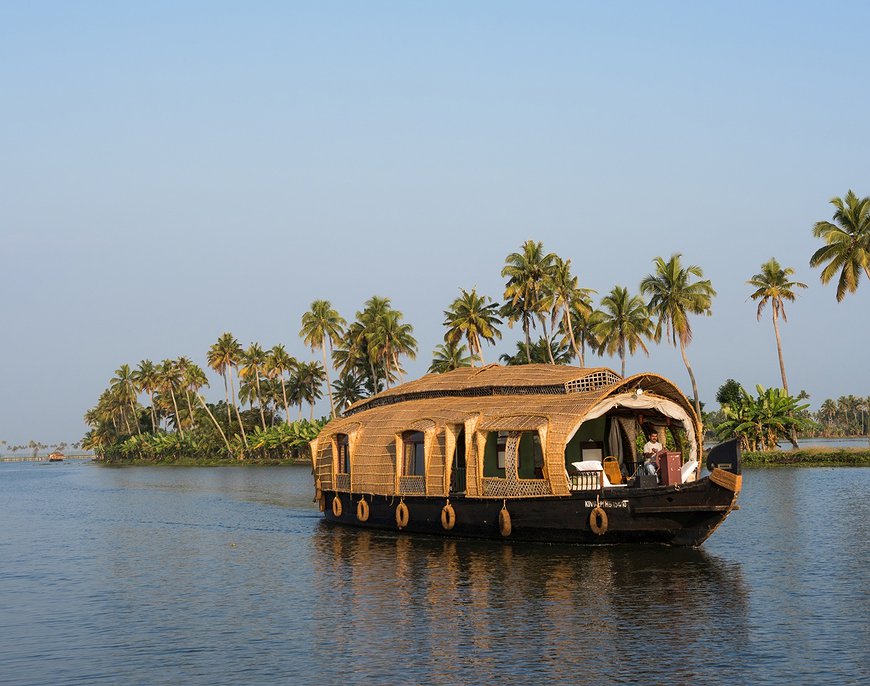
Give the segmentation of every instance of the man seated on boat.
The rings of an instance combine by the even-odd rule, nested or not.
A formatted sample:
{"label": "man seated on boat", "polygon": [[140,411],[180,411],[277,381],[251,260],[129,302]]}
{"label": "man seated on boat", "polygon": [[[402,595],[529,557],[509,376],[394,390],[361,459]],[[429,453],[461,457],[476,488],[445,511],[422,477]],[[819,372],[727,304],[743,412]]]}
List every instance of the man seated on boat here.
{"label": "man seated on boat", "polygon": [[643,447],[643,451],[644,463],[643,468],[647,474],[653,475],[657,475],[656,455],[662,450],[663,446],[658,440],[657,432],[654,431],[649,434],[649,439]]}

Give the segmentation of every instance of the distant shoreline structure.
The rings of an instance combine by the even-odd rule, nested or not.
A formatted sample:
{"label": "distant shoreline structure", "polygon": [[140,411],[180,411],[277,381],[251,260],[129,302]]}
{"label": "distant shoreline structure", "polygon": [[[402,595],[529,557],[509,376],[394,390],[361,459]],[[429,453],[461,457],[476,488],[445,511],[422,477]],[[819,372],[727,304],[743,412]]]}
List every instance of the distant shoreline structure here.
{"label": "distant shoreline structure", "polygon": [[16,456],[12,455],[4,455],[0,456],[0,462],[43,462],[73,460],[88,460],[95,459],[93,453],[86,453],[66,455],[67,454],[60,454],[60,458],[54,456],[58,453],[54,453],[34,456],[32,454]]}

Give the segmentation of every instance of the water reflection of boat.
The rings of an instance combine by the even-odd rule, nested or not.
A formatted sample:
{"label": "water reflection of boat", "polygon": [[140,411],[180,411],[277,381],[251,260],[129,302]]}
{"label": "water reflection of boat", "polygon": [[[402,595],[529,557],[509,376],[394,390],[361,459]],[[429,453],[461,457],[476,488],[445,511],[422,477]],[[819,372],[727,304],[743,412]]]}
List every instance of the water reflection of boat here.
{"label": "water reflection of boat", "polygon": [[[333,621],[324,622],[314,639],[335,647],[336,654],[367,655],[366,668],[386,682],[397,656],[386,647],[396,642],[421,658],[415,680],[428,683],[537,683],[554,681],[576,683],[701,683],[735,655],[747,649],[749,594],[741,566],[700,549],[650,546],[573,546],[414,537],[379,531],[334,527],[325,522],[313,534],[314,595],[331,599],[323,618],[338,618],[353,626],[353,631],[336,631]],[[708,669],[685,657],[688,651],[704,648]],[[522,665],[531,671],[507,677],[504,665]]]}
{"label": "water reflection of boat", "polygon": [[[723,444],[709,454],[710,476],[700,478],[700,424],[690,403],[672,383],[657,375],[642,374],[623,379],[610,370],[536,365],[509,367],[493,365],[422,377],[354,404],[340,418],[329,423],[312,445],[316,495],[328,521],[376,528],[445,535],[579,543],[653,542],[699,546],[734,508],[741,485],[739,450],[735,443]],[[640,445],[654,432],[668,437],[671,448],[654,455],[655,474],[645,474]]]}

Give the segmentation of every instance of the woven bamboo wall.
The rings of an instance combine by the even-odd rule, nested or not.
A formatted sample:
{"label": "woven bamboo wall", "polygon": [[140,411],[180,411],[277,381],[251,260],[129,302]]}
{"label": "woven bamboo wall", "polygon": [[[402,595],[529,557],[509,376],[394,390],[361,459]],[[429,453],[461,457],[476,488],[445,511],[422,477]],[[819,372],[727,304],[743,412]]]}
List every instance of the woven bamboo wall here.
{"label": "woven bamboo wall", "polygon": [[[447,492],[445,489],[445,477],[447,453],[446,448],[447,436],[448,432],[443,429],[439,431],[433,432],[433,439],[431,450],[427,452],[426,478],[427,484],[427,494],[442,494]],[[452,458],[452,450],[450,454]]]}

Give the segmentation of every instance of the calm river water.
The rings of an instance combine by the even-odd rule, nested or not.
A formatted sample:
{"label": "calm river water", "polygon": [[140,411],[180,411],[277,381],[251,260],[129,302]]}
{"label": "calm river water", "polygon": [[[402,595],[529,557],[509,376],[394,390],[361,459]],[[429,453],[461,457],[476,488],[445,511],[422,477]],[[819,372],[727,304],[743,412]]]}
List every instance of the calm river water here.
{"label": "calm river water", "polygon": [[870,641],[870,536],[870,469],[773,469],[746,472],[740,507],[700,550],[636,547],[589,548],[439,540],[326,526],[312,502],[311,477],[307,468],[104,468],[84,461],[0,464],[0,684],[433,683],[722,684],[866,684]]}

